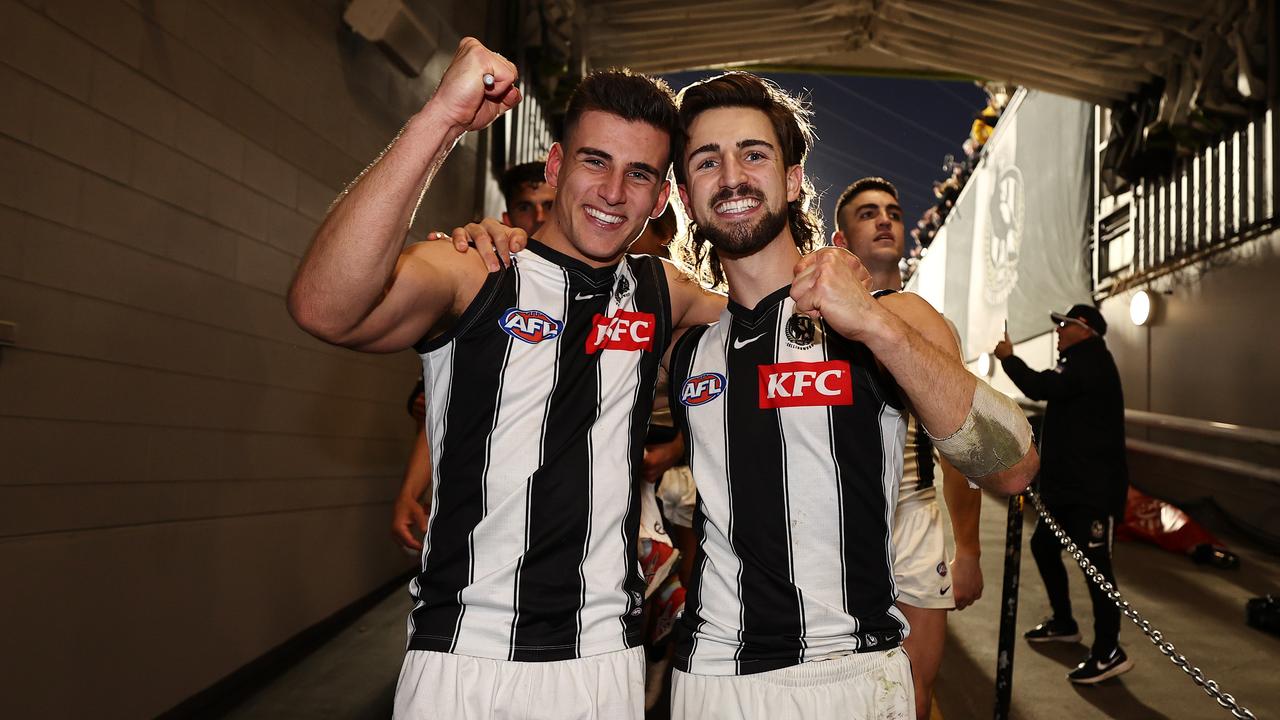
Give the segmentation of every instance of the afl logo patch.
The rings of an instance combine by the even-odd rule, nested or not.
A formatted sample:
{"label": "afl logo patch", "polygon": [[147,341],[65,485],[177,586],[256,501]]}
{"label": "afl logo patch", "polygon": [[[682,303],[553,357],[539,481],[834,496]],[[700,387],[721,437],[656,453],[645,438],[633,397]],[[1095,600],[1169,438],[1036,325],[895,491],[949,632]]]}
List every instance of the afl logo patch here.
{"label": "afl logo patch", "polygon": [[787,322],[785,326],[785,334],[788,344],[798,349],[807,349],[814,344],[815,330],[813,320],[806,315],[794,314]]}
{"label": "afl logo patch", "polygon": [[499,320],[499,324],[503,331],[512,337],[529,344],[535,344],[556,338],[560,333],[564,324],[539,310],[525,310],[517,308],[509,308]]}
{"label": "afl logo patch", "polygon": [[680,401],[684,406],[692,407],[705,404],[713,400],[722,394],[726,385],[726,380],[724,376],[718,373],[710,372],[691,377],[685,382],[680,395]]}

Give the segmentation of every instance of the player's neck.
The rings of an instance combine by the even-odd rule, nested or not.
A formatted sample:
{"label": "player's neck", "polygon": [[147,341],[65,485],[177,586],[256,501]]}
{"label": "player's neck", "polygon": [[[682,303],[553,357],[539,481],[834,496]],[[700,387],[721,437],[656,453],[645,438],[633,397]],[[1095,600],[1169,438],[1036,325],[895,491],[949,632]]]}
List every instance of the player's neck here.
{"label": "player's neck", "polygon": [[866,266],[872,277],[873,284],[872,290],[892,290],[897,291],[902,289],[902,276],[896,263],[891,266],[887,264],[881,267]]}
{"label": "player's neck", "polygon": [[754,308],[762,298],[791,283],[794,277],[794,269],[801,256],[794,242],[789,228],[785,228],[774,240],[758,251],[749,255],[732,255],[724,253],[718,254],[728,283],[730,300],[745,308]]}

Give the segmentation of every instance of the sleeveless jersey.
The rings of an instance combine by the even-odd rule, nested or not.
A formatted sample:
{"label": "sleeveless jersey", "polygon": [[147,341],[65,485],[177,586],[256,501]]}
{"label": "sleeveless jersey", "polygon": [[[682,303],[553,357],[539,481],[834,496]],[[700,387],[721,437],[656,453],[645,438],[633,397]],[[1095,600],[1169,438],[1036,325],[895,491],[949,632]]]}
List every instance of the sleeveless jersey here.
{"label": "sleeveless jersey", "polygon": [[692,473],[699,487],[694,523],[699,535],[700,555],[682,619],[677,664],[682,671],[713,675],[742,675],[772,670],[838,653],[889,649],[900,643],[908,627],[895,605],[891,529],[900,476],[905,420],[897,389],[866,348],[793,311],[787,286],[748,310],[732,302],[717,324],[691,329],[677,345],[671,361],[671,406],[687,437]]}
{"label": "sleeveless jersey", "polygon": [[613,266],[596,269],[532,240],[510,267],[491,274],[450,333],[418,344],[426,381],[426,420],[433,464],[432,505],[420,572],[409,586],[415,605],[409,619],[409,648],[516,661],[555,661],[618,651],[639,644],[644,581],[637,557],[638,496],[633,493],[633,468],[639,468],[658,368],[671,334],[669,291],[660,261],[632,255]]}
{"label": "sleeveless jersey", "polygon": [[936,500],[936,487],[935,480],[941,480],[941,468],[937,463],[932,442],[915,416],[908,414],[902,479],[898,498],[898,502],[927,501]]}

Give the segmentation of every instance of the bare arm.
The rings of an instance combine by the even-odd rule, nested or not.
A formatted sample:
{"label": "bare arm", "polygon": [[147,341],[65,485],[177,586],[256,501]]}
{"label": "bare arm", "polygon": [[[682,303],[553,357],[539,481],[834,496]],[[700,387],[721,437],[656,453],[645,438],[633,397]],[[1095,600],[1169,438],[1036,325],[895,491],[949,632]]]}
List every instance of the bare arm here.
{"label": "bare arm", "polygon": [[982,494],[980,490],[971,488],[966,478],[943,458],[941,464],[943,475],[943,489],[947,510],[950,517],[955,544],[955,557],[951,562],[952,570],[953,596],[958,610],[963,609],[982,597],[983,579],[980,565],[981,549],[979,529]]}
{"label": "bare arm", "polygon": [[[328,342],[377,351],[396,350],[410,345],[449,312],[459,288],[448,266],[438,266],[421,258],[401,257],[401,249],[419,203],[448,154],[466,131],[482,129],[519,100],[514,66],[472,38],[463,39],[433,98],[408,122],[394,142],[339,198],[318,230],[296,274],[288,296],[289,311],[302,328]],[[487,89],[482,79],[486,72],[494,77],[493,89]]]}
{"label": "bare arm", "polygon": [[425,431],[425,426],[420,425],[416,436],[400,491],[395,501],[393,511],[392,534],[396,542],[407,549],[419,551],[423,548],[421,539],[427,528],[427,512],[429,508],[429,502],[423,502],[423,497],[430,488],[432,473],[430,451]]}
{"label": "bare arm", "polygon": [[666,275],[672,303],[672,329],[683,329],[717,321],[727,305],[727,296],[704,288],[694,279],[669,260],[663,259],[662,264]]}
{"label": "bare arm", "polygon": [[[934,438],[946,438],[956,433],[968,421],[978,380],[961,363],[958,345],[944,319],[925,300],[911,293],[895,293],[877,301],[858,280],[861,263],[848,251],[838,248],[824,248],[805,256],[797,265],[791,294],[799,311],[824,319],[831,327],[849,339],[864,343],[898,382],[919,420]],[[1038,468],[1038,456],[1031,446],[1009,468],[971,479],[980,485],[1001,493],[1021,492]],[[997,432],[992,442],[1005,439]]]}
{"label": "bare arm", "polygon": [[[911,293],[899,293],[881,298],[880,305],[889,312],[878,332],[869,333],[866,343],[903,389],[925,427],[936,438],[947,437],[958,431],[971,411],[978,379],[961,363],[958,344],[942,316],[920,297]],[[1022,492],[1039,468],[1038,454],[1032,444],[1017,463],[1005,470],[970,479],[983,487],[1005,494]]]}

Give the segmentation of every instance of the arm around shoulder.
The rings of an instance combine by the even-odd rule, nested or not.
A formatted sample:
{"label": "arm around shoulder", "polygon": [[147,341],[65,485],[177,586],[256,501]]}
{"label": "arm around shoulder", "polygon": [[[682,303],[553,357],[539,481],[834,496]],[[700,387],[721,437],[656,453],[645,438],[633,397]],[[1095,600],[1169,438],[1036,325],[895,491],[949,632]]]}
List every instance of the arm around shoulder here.
{"label": "arm around shoulder", "polygon": [[723,294],[706,289],[674,263],[668,260],[662,259],[662,264],[667,280],[672,308],[672,329],[686,328],[716,322],[727,305],[727,296]]}

